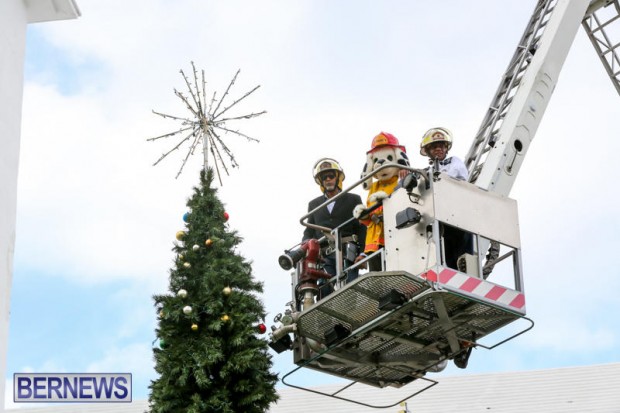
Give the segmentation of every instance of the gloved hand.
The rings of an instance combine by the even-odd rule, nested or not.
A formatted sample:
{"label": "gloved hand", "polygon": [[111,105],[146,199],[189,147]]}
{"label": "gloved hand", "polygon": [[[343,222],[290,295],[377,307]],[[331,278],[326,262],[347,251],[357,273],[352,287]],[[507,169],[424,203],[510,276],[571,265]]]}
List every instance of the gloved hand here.
{"label": "gloved hand", "polygon": [[370,203],[375,203],[384,199],[388,198],[388,194],[386,192],[382,191],[378,191],[370,195],[369,199],[368,199]]}
{"label": "gloved hand", "polygon": [[353,211],[353,215],[356,219],[360,219],[363,213],[366,208],[364,204],[360,204],[356,206]]}

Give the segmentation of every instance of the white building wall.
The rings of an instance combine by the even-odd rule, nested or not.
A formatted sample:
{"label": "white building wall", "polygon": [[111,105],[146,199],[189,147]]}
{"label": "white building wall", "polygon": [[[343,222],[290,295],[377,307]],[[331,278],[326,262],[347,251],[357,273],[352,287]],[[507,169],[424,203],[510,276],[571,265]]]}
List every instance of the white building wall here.
{"label": "white building wall", "polygon": [[0,411],[4,410],[5,381],[6,373],[10,304],[15,236],[17,185],[20,140],[26,32],[28,23],[75,18],[79,16],[79,11],[74,0],[0,0]]}
{"label": "white building wall", "polygon": [[4,402],[10,303],[10,299],[13,265],[13,255],[15,240],[15,229],[17,184],[23,87],[23,74],[27,19],[27,11],[22,0],[1,0],[0,5],[0,146],[0,376],[0,411],[3,410]]}

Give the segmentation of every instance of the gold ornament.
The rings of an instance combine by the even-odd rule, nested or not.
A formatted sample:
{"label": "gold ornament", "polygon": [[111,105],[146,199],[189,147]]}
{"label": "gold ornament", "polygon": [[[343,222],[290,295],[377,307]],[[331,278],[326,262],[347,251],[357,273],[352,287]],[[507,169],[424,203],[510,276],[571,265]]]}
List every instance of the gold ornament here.
{"label": "gold ornament", "polygon": [[210,247],[213,243],[214,242],[210,239],[208,239],[205,241],[205,245],[208,247]]}
{"label": "gold ornament", "polygon": [[183,231],[177,231],[176,234],[176,238],[179,242],[180,241],[185,237],[186,233]]}
{"label": "gold ornament", "polygon": [[200,247],[198,246],[200,245],[195,244],[194,246],[193,244],[192,250],[194,251],[198,251]]}
{"label": "gold ornament", "polygon": [[159,312],[159,316],[160,318],[164,318],[165,314],[163,311],[163,310]]}
{"label": "gold ornament", "polygon": [[232,293],[232,289],[228,286],[226,286],[225,288],[224,286],[223,293],[224,295],[228,296]]}
{"label": "gold ornament", "polygon": [[187,295],[188,294],[186,290],[185,289],[181,289],[177,292],[177,296],[182,297],[180,298],[185,298]]}
{"label": "gold ornament", "polygon": [[193,331],[197,331],[198,329],[198,325],[194,323],[194,324],[191,325],[191,330]]}
{"label": "gold ornament", "polygon": [[225,314],[221,317],[221,321],[226,322],[228,322],[230,319],[231,318],[227,315]]}
{"label": "gold ornament", "polygon": [[183,265],[185,268],[191,268],[191,264],[188,262],[184,262]]}

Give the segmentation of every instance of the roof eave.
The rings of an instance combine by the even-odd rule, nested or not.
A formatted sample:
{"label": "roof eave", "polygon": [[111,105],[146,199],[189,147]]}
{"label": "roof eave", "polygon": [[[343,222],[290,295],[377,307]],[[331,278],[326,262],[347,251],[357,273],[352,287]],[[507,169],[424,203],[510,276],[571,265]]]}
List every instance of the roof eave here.
{"label": "roof eave", "polygon": [[50,21],[74,19],[78,18],[81,14],[75,0],[23,0],[27,11],[28,23],[34,23]]}

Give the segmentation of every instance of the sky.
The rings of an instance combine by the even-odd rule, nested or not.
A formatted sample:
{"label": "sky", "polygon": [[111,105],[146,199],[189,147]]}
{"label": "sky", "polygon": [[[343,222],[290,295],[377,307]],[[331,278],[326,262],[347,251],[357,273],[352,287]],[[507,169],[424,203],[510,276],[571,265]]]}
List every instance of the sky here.
{"label": "sky", "polygon": [[[310,172],[315,161],[324,156],[339,159],[346,173],[345,185],[358,180],[372,137],[381,131],[393,133],[406,146],[414,167],[427,165],[417,151],[423,131],[435,126],[451,128],[456,139],[450,154],[465,156],[534,7],[534,0],[490,0],[429,2],[350,0],[249,1],[149,0],[77,0],[82,16],[76,20],[34,24],[28,28],[18,189],[17,227],[7,369],[6,406],[10,408],[13,372],[132,372],[134,399],[147,399],[149,381],[155,377],[151,349],[155,344],[156,313],[151,296],[167,290],[176,231],[184,228],[182,217],[203,163],[200,155],[191,157],[181,177],[174,179],[186,151],[178,151],[154,168],[153,164],[176,140],[150,142],[146,139],[178,129],[177,123],[154,116],[152,110],[186,117],[186,109],[172,91],[186,89],[179,70],[190,71],[192,62],[206,73],[208,91],[223,91],[237,70],[242,69],[230,95],[238,98],[256,85],[262,86],[239,106],[236,115],[265,110],[268,114],[234,125],[260,143],[229,135],[225,137],[240,165],[228,175],[218,193],[230,216],[229,223],[244,239],[239,252],[253,263],[253,275],[263,283],[268,326],[290,299],[290,278],[277,264],[278,255],[301,240],[301,219],[309,200],[320,194]],[[536,323],[531,331],[491,351],[476,349],[465,371],[452,366],[432,377],[441,383],[441,376],[543,369],[620,362],[620,271],[615,259],[620,248],[620,200],[616,188],[620,127],[620,99],[584,32],[580,28],[552,98],[510,196],[518,202],[528,317]],[[282,376],[294,368],[291,353],[274,354],[274,371]],[[303,373],[307,385],[334,382],[332,377],[317,373]]]}

